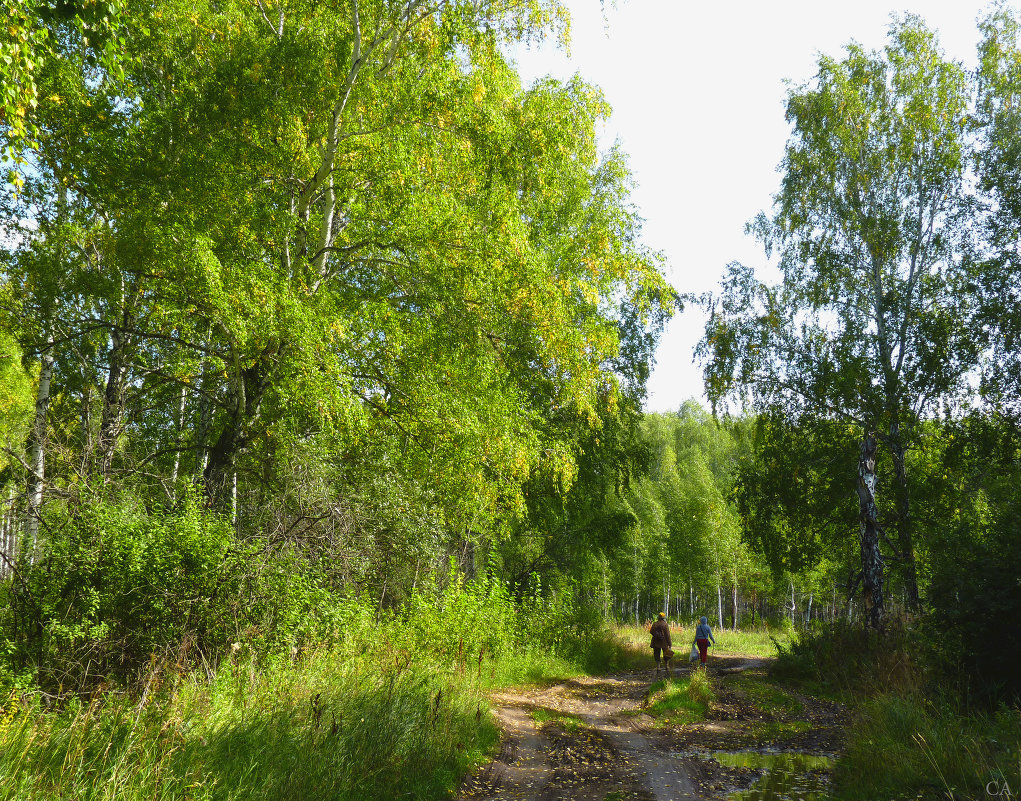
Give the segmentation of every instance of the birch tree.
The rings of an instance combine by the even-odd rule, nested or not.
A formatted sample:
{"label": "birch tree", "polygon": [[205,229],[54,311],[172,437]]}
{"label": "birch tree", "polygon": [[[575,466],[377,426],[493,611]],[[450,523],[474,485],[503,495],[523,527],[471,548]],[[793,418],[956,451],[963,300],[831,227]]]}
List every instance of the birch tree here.
{"label": "birch tree", "polygon": [[973,287],[979,299],[975,329],[985,345],[982,381],[983,396],[996,408],[1016,421],[1021,421],[1021,289],[1018,280],[1021,233],[1021,197],[1017,178],[1021,163],[1017,143],[1021,130],[1021,24],[1016,13],[1003,6],[981,22],[982,39],[979,48],[978,96],[976,126],[979,135],[978,162],[979,189],[991,212],[983,219],[988,247],[987,258],[977,266]]}
{"label": "birch tree", "polygon": [[[969,151],[965,138],[970,88],[962,67],[942,57],[934,34],[910,15],[892,25],[885,49],[873,53],[851,43],[843,59],[821,58],[815,80],[789,90],[786,115],[793,129],[781,166],[782,182],[771,216],[761,215],[750,228],[762,239],[768,255],[776,252],[783,280],[776,286],[765,285],[742,265],[731,265],[721,294],[709,302],[710,316],[699,351],[705,362],[706,389],[714,400],[743,395],[759,408],[777,410],[793,418],[815,415],[853,422],[866,436],[872,431],[892,461],[893,517],[862,529],[874,532],[899,568],[912,609],[920,605],[906,452],[917,442],[919,418],[966,395],[968,374],[975,364],[976,346],[969,328],[965,226],[972,207],[963,183]],[[864,576],[867,597],[879,599],[881,572],[870,568]],[[865,520],[880,491],[867,480],[860,513]],[[856,455],[848,454],[849,473],[853,474]],[[869,619],[881,626],[881,614]]]}

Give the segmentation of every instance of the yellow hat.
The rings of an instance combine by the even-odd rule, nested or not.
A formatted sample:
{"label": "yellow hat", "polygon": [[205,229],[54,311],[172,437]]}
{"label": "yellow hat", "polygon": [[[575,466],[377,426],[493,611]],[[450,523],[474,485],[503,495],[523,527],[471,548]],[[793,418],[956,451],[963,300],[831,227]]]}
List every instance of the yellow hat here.
{"label": "yellow hat", "polygon": [[658,617],[662,619],[665,618],[665,614],[664,612],[660,612],[658,615]]}

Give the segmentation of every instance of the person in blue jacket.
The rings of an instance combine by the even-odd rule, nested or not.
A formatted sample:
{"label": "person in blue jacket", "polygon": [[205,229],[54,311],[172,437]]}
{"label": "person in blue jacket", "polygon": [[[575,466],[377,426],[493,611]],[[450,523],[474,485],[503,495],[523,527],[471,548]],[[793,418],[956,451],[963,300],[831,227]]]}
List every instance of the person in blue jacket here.
{"label": "person in blue jacket", "polygon": [[715,638],[714,638],[706,616],[702,616],[699,623],[696,628],[693,644],[697,646],[699,653],[701,666],[706,668],[707,664],[708,648],[711,641],[715,647]]}

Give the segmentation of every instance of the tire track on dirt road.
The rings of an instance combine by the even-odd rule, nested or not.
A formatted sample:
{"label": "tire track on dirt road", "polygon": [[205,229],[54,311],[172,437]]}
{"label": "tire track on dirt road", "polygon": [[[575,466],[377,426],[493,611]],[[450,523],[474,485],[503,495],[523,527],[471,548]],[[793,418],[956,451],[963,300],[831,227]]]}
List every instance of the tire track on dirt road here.
{"label": "tire track on dirt road", "polygon": [[[640,709],[648,689],[648,674],[644,673],[602,677],[584,677],[543,689],[501,693],[493,696],[494,712],[503,733],[501,752],[493,762],[461,786],[461,801],[498,801],[509,798],[524,801],[599,801],[609,798],[632,801],[690,801],[698,797],[681,759],[656,749],[641,731],[643,723]],[[539,730],[531,715],[539,709],[553,719]],[[560,726],[557,719],[581,721],[583,726]]]}

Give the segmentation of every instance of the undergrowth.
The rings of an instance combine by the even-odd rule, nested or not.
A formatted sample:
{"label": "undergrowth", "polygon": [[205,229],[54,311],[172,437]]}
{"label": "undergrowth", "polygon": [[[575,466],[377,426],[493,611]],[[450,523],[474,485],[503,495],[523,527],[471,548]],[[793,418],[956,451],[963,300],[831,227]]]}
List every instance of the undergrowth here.
{"label": "undergrowth", "polygon": [[1021,782],[1021,710],[1003,704],[998,710],[977,705],[926,658],[927,650],[916,632],[893,624],[884,636],[843,625],[800,633],[780,654],[771,672],[772,678],[797,684],[815,693],[837,695],[854,709],[855,721],[847,733],[845,749],[834,770],[834,791],[837,798],[859,801],[875,799],[964,799],[1016,797]]}
{"label": "undergrowth", "polygon": [[914,632],[894,624],[882,635],[844,624],[798,631],[786,644],[776,641],[778,657],[769,670],[772,679],[794,682],[823,695],[842,695],[852,699],[875,694],[879,689],[904,693],[917,691],[925,678],[915,655],[920,651]]}
{"label": "undergrowth", "polygon": [[361,601],[334,601],[326,617],[340,623],[330,639],[319,644],[266,651],[262,641],[237,640],[217,663],[210,664],[187,637],[172,659],[152,658],[148,672],[135,682],[109,684],[90,698],[77,693],[57,697],[9,684],[0,701],[0,801],[161,800],[230,801],[302,799],[435,799],[448,797],[462,775],[487,757],[499,739],[484,698],[489,689],[510,684],[550,681],[630,660],[628,646],[611,632],[592,631],[580,622],[571,604],[550,588],[516,599],[501,582],[485,579],[469,583],[453,578],[443,592],[422,591],[405,607],[377,621],[374,605]]}

